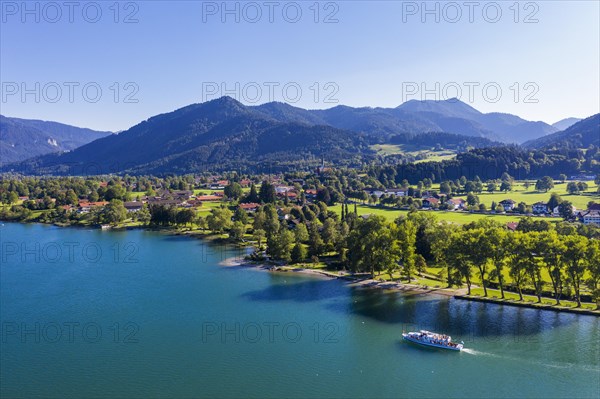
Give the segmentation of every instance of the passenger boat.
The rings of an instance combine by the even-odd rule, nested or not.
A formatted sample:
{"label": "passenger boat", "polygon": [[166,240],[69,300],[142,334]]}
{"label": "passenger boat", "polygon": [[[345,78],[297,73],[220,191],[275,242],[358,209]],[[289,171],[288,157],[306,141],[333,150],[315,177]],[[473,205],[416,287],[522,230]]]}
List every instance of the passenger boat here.
{"label": "passenger boat", "polygon": [[425,330],[421,330],[418,332],[413,332],[403,333],[402,335],[405,340],[421,345],[445,349],[459,351],[463,349],[464,342],[459,343],[455,343],[451,341],[451,337],[447,335],[434,333]]}

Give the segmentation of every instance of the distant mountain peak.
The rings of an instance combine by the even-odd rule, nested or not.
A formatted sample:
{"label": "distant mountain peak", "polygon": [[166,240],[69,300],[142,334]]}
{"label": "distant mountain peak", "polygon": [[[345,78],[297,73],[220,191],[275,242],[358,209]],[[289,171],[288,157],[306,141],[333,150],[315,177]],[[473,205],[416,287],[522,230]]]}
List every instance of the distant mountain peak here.
{"label": "distant mountain peak", "polygon": [[557,122],[552,124],[552,125],[560,131],[565,130],[568,128],[581,121],[583,119],[572,117],[568,117],[570,118],[565,118]]}
{"label": "distant mountain peak", "polygon": [[457,98],[451,98],[444,100],[410,100],[397,107],[397,109],[410,112],[433,112],[441,114],[445,116],[458,117],[467,118],[482,114],[481,112]]}

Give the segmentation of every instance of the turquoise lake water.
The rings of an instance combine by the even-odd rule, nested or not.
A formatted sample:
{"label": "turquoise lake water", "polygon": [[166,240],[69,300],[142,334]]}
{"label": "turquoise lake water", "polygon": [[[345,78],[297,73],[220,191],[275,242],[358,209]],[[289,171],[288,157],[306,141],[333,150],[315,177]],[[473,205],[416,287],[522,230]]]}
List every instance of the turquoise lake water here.
{"label": "turquoise lake water", "polygon": [[[206,244],[198,240],[146,231],[107,231],[5,223],[0,228],[0,316],[2,328],[0,364],[0,397],[274,397],[409,397],[600,397],[600,318],[464,301],[441,296],[400,294],[353,287],[346,282],[286,273],[271,273],[248,268],[219,266],[221,261],[237,254],[233,250]],[[466,351],[460,353],[423,348],[401,341],[401,331],[419,328],[443,332],[465,342]]]}

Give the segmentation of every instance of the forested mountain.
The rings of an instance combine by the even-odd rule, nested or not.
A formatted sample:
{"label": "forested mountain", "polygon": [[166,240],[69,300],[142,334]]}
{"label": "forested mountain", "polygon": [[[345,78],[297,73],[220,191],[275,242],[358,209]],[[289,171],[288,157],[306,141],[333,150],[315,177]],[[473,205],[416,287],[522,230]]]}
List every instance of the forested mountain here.
{"label": "forested mountain", "polygon": [[446,132],[468,136],[483,137],[508,143],[518,143],[543,136],[557,131],[557,129],[543,122],[531,122],[510,114],[493,113],[485,114],[456,99],[441,101],[423,101],[411,100],[395,108],[381,108],[337,106],[326,110],[307,110],[280,103],[270,103],[254,107],[258,111],[282,122],[295,122],[328,125],[338,128],[360,132],[377,139],[381,142],[396,134],[432,132]]}
{"label": "forested mountain", "polygon": [[51,121],[31,120],[7,117],[0,115],[0,165],[24,160],[32,157],[54,152],[69,151],[102,137],[112,134],[111,132],[97,131],[85,128],[81,128]]}
{"label": "forested mountain", "polygon": [[591,145],[600,146],[600,114],[595,115],[576,123],[565,130],[524,143],[523,145],[528,148],[586,148]]}
{"label": "forested mountain", "polygon": [[526,150],[516,146],[505,146],[474,149],[457,155],[455,159],[436,162],[411,163],[398,165],[380,165],[372,166],[370,173],[381,181],[393,181],[399,184],[404,178],[413,184],[428,177],[434,181],[454,180],[464,176],[468,179],[474,179],[478,176],[481,180],[498,179],[505,172],[517,179],[538,178],[547,175],[557,177],[561,174],[573,175],[582,173],[593,174],[600,174],[600,153],[597,146],[587,151],[563,148],[558,150]]}
{"label": "forested mountain", "polygon": [[[271,103],[258,106],[246,106],[229,97],[223,97],[206,103],[190,105],[172,112],[155,116],[119,134],[102,138],[69,152],[49,154],[4,166],[3,170],[35,174],[93,174],[119,172],[138,174],[183,173],[240,169],[265,170],[311,169],[323,159],[338,166],[360,165],[378,158],[370,146],[377,143],[412,144],[464,151],[469,148],[494,147],[502,144],[487,137],[496,137],[495,133],[480,131],[481,124],[465,117],[487,120],[488,125],[499,131],[504,126],[512,126],[515,132],[526,135],[520,128],[524,125],[546,129],[545,124],[525,121],[513,115],[499,114],[483,114],[468,105],[458,102],[409,102],[397,109],[337,107],[326,110],[307,110],[280,103]],[[510,157],[491,155],[489,160],[485,152],[471,152],[461,155],[455,160],[460,166],[451,163],[434,166],[418,166],[414,173],[432,173],[425,168],[441,168],[445,172],[435,172],[439,175],[454,174],[453,168],[461,167],[463,161],[493,163],[495,168],[510,169],[514,172],[528,170],[528,174],[537,173],[538,157],[509,146]],[[556,154],[544,153],[544,164],[562,165],[563,161],[584,156],[576,152],[568,152],[569,148],[586,146],[595,141],[587,138],[597,131],[597,115],[595,129],[584,121],[567,130],[563,139],[572,144]],[[590,165],[580,158],[577,164],[568,164],[561,173],[589,170]],[[470,136],[451,134],[452,130],[467,132]],[[577,128],[578,134],[567,133]],[[572,137],[580,139],[575,143]],[[404,166],[412,173],[410,166]],[[443,125],[447,130],[440,130]]]}
{"label": "forested mountain", "polygon": [[224,97],[207,103],[190,105],[172,112],[153,117],[120,134],[103,138],[67,153],[46,155],[13,165],[7,169],[27,173],[78,174],[95,174],[112,172],[149,173],[155,174],[200,172],[206,170],[227,170],[245,168],[302,167],[303,163],[317,164],[322,157],[337,164],[351,164],[367,157],[372,153],[363,135],[326,126],[279,122],[255,111],[228,97]]}

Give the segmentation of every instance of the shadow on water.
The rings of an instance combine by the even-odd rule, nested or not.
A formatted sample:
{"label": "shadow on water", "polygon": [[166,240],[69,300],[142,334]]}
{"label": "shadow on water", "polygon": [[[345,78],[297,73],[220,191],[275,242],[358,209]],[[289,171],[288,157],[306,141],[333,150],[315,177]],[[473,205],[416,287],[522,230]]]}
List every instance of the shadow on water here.
{"label": "shadow on water", "polygon": [[465,337],[469,339],[484,337],[491,339],[503,336],[534,336],[543,331],[575,323],[582,317],[593,317],[533,309],[505,306],[487,303],[459,300],[448,297],[425,294],[407,294],[400,292],[385,292],[380,290],[350,289],[350,311],[354,314],[370,318],[382,323],[397,325],[404,330],[425,329]]}
{"label": "shadow on water", "polygon": [[254,301],[283,301],[306,302],[311,302],[345,296],[348,292],[338,281],[329,279],[315,279],[303,280],[299,282],[293,277],[280,274],[275,275],[271,273],[272,284],[262,290],[252,291],[242,294],[242,297]]}
{"label": "shadow on water", "polygon": [[302,303],[340,298],[344,301],[328,301],[322,305],[332,312],[348,313],[371,319],[383,323],[397,326],[402,330],[424,329],[443,332],[460,338],[466,341],[481,338],[492,340],[508,336],[527,338],[548,330],[576,323],[582,317],[593,317],[533,309],[497,305],[488,303],[459,300],[439,295],[388,291],[350,286],[337,280],[310,279],[298,281],[284,274],[271,274],[271,285],[263,289],[245,293],[241,297],[254,301],[292,301]]}

